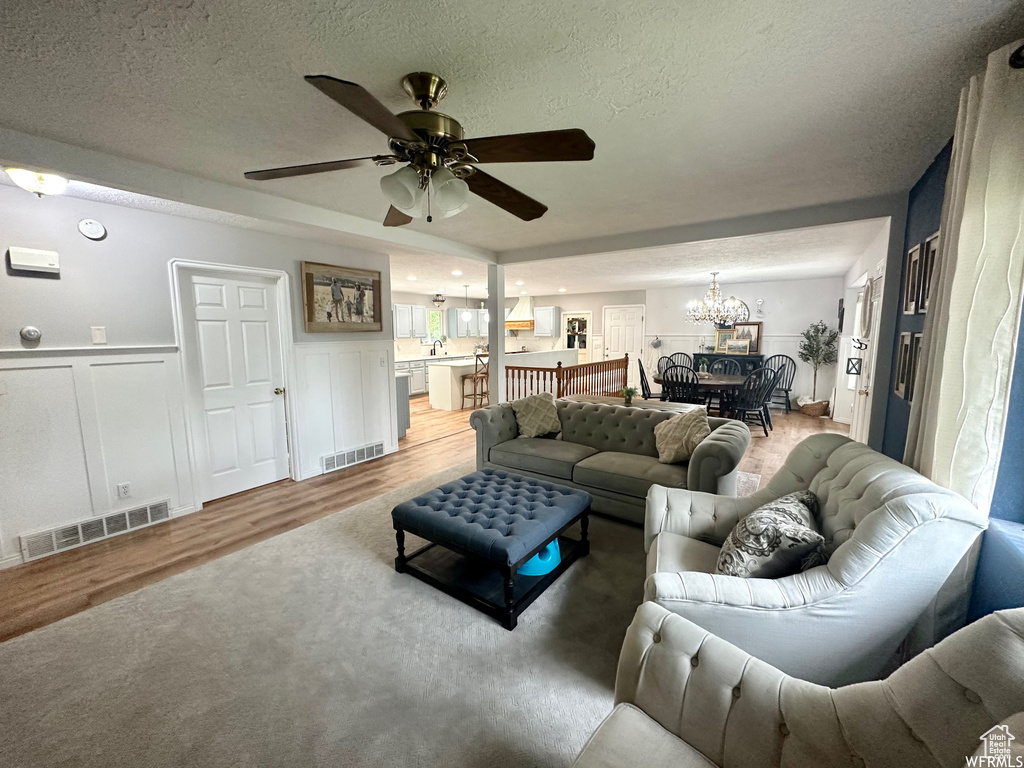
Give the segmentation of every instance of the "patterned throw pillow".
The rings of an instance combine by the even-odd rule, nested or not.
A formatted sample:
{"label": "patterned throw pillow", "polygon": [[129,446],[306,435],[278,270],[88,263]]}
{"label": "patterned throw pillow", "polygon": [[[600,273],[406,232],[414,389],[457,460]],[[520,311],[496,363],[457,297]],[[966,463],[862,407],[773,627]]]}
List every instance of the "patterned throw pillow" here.
{"label": "patterned throw pillow", "polygon": [[654,430],[656,445],[659,455],[659,462],[669,464],[683,462],[689,460],[697,445],[711,434],[706,408],[696,408],[690,411],[678,414],[656,425]]}
{"label": "patterned throw pillow", "polygon": [[520,437],[526,438],[543,436],[561,431],[561,426],[554,396],[550,393],[541,393],[511,402],[517,423]]}
{"label": "patterned throw pillow", "polygon": [[818,509],[818,502],[812,491],[799,491],[782,497],[760,507],[739,521],[724,542],[716,568],[716,573],[741,577],[764,578],[777,578],[797,573],[825,562],[823,546],[824,538],[815,528],[814,517]]}

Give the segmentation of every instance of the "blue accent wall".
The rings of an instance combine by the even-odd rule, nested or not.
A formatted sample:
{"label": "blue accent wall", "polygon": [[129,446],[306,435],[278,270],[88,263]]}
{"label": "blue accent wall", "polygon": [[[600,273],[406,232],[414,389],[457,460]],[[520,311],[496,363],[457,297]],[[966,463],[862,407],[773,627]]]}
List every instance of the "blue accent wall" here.
{"label": "blue accent wall", "polygon": [[[1007,421],[999,468],[990,513],[992,517],[1024,524],[1024,317],[1018,334]],[[1024,572],[1019,576],[1024,583]]]}
{"label": "blue accent wall", "polygon": [[905,233],[903,265],[900,278],[900,297],[892,355],[892,376],[887,389],[888,402],[882,448],[883,453],[902,462],[907,437],[911,402],[895,394],[895,385],[898,372],[898,358],[901,333],[922,333],[926,314],[902,314],[902,299],[906,285],[908,263],[907,254],[915,245],[921,244],[939,230],[946,178],[949,170],[952,147],[951,139],[909,193],[908,210]]}

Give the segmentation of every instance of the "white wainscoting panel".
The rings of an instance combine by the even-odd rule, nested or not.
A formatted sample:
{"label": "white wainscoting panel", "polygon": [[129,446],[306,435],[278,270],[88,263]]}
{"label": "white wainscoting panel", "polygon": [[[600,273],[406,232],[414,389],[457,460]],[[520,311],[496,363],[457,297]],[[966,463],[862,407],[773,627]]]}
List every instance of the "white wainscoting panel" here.
{"label": "white wainscoting panel", "polygon": [[[2,356],[0,365],[0,565],[20,563],[19,535],[136,506],[162,498],[169,498],[172,512],[178,514],[195,508],[187,450],[184,413],[177,354],[173,352],[123,352],[45,356]],[[131,498],[116,498],[116,483],[131,484]]]}
{"label": "white wainscoting panel", "polygon": [[295,345],[296,388],[300,394],[297,404],[299,441],[299,474],[302,479],[322,474],[321,456],[380,441],[384,442],[386,454],[397,450],[396,395],[394,376],[394,343],[386,340],[369,342],[303,343]]}

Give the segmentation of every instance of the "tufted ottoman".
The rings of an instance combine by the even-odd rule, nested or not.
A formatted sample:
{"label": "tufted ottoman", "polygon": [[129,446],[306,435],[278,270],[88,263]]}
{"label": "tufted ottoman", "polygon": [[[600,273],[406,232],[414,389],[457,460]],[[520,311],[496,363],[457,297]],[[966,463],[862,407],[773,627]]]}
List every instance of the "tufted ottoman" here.
{"label": "tufted ottoman", "polygon": [[[506,629],[514,630],[519,615],[578,558],[589,553],[587,529],[591,498],[588,493],[563,486],[494,469],[485,468],[394,507],[392,514],[397,542],[396,572],[410,574],[498,619]],[[561,549],[562,561],[551,573],[535,577],[517,576],[518,569],[557,537]],[[431,542],[410,555],[405,555],[405,535],[406,531]],[[582,526],[579,541],[560,535],[577,522]]]}

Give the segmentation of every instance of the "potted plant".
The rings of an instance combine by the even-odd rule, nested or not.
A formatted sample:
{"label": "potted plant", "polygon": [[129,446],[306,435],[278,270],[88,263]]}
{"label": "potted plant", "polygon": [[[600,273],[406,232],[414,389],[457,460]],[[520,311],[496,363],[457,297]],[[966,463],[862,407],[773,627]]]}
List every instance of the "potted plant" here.
{"label": "potted plant", "polygon": [[632,398],[638,394],[638,390],[634,387],[630,387],[626,386],[621,392],[624,398],[624,404],[628,406],[632,404]]}
{"label": "potted plant", "polygon": [[802,334],[803,338],[799,344],[798,355],[800,360],[812,366],[813,372],[812,398],[810,402],[804,402],[800,404],[800,408],[803,413],[814,416],[822,416],[827,412],[829,400],[818,401],[816,395],[817,375],[820,367],[834,365],[838,358],[838,331],[832,329],[823,321],[819,321],[810,325]]}

